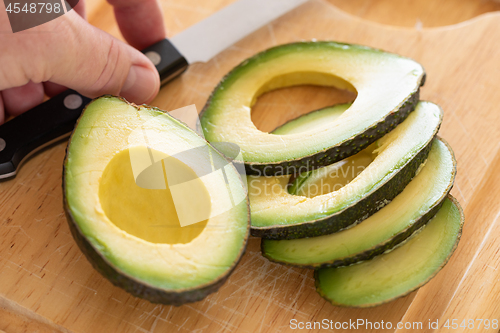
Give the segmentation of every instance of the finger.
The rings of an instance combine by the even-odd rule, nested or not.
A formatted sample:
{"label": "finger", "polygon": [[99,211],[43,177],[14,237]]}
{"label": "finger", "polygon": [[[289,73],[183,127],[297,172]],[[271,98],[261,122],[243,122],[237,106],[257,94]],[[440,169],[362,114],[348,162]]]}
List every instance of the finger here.
{"label": "finger", "polygon": [[65,15],[38,27],[30,29],[30,33],[0,34],[0,45],[9,45],[8,52],[0,52],[0,90],[10,87],[23,85],[29,81],[38,82],[50,81],[78,91],[86,96],[95,97],[105,94],[121,95],[127,99],[138,104],[150,102],[158,92],[160,84],[159,76],[154,66],[142,53],[87,23],[75,11],[70,11]]}
{"label": "finger", "polygon": [[[43,82],[44,90],[46,95],[50,97],[56,96],[66,90],[67,90],[67,87],[51,82]],[[83,0],[79,0],[77,4],[73,8],[77,14],[78,13],[82,18],[86,19],[85,1]]]}
{"label": "finger", "polygon": [[[57,95],[67,89],[67,87],[51,82],[43,82],[45,94],[50,97],[52,97]],[[74,5],[73,10],[86,20],[87,19],[86,14],[85,0],[79,0],[75,6]]]}
{"label": "finger", "polygon": [[83,0],[79,0],[75,7],[72,8],[82,17],[82,18],[87,19],[86,15],[85,6],[85,1]]}
{"label": "finger", "polygon": [[30,82],[22,86],[8,89],[2,91],[3,100],[4,108],[7,113],[12,116],[16,116],[34,107],[42,102],[44,97],[44,91],[42,83],[34,83],[30,81]]}
{"label": "finger", "polygon": [[166,36],[163,17],[161,7],[157,0],[107,0],[114,8],[115,16],[121,32],[126,41],[137,49],[141,50],[165,38]]}
{"label": "finger", "polygon": [[67,90],[67,87],[55,83],[48,81],[50,82],[43,82],[43,85],[45,93],[47,96],[52,97],[57,95],[61,93],[66,90]]}
{"label": "finger", "polygon": [[5,112],[3,103],[2,94],[0,91],[0,125],[4,123],[5,119]]}

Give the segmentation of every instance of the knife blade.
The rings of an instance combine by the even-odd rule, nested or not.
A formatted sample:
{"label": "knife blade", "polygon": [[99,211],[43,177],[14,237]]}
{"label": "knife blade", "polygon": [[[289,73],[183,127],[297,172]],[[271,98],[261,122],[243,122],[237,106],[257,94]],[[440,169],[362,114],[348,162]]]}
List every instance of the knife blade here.
{"label": "knife blade", "polygon": [[[225,49],[254,31],[309,0],[240,0],[225,7],[209,17],[179,33],[169,40],[165,39],[148,47],[142,51],[154,64],[160,75],[162,85],[170,81],[184,72],[191,63],[198,62],[206,62]],[[14,177],[25,160],[34,153],[51,144],[68,137],[74,128],[77,120],[85,107],[91,100],[75,91],[69,89],[60,94],[16,117],[0,126],[0,179]]]}

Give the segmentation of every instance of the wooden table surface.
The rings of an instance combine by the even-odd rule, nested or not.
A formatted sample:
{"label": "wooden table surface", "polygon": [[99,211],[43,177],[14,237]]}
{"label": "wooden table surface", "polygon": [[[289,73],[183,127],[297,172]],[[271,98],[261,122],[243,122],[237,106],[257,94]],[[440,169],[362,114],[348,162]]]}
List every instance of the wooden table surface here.
{"label": "wooden table surface", "polygon": [[[423,1],[313,0],[249,36],[205,64],[194,64],[182,77],[165,86],[152,104],[168,111],[194,103],[200,111],[210,92],[223,75],[248,56],[277,44],[305,39],[332,40],[369,45],[411,57],[423,64],[428,75],[420,97],[442,105],[446,115],[439,134],[452,145],[458,161],[458,175],[452,192],[462,204],[467,218],[461,242],[450,262],[431,282],[416,292],[388,304],[370,309],[345,309],[332,306],[315,293],[312,271],[286,267],[271,263],[259,254],[260,239],[252,238],[243,260],[221,290],[200,302],[179,307],[155,305],[134,297],[115,287],[93,270],[72,239],[62,210],[61,172],[66,142],[56,145],[28,160],[15,179],[0,184],[0,332],[288,332],[290,320],[317,321],[324,319],[343,322],[360,318],[374,322],[422,322],[424,329],[417,332],[428,332],[427,323],[438,319],[441,325],[448,319],[500,319],[500,269],[500,222],[500,110],[500,11],[500,2],[459,0]],[[252,110],[252,117],[259,129],[268,131],[296,116],[329,104],[354,99],[353,95],[331,88],[309,87],[283,89],[265,94]],[[172,36],[228,4],[233,0],[163,0],[162,4],[169,36]],[[88,18],[91,23],[119,38],[111,7],[102,0],[87,1]],[[411,331],[391,329],[383,332],[407,332]],[[382,330],[357,330],[375,333]],[[476,328],[466,332],[484,332]],[[455,332],[465,331],[459,327]]]}

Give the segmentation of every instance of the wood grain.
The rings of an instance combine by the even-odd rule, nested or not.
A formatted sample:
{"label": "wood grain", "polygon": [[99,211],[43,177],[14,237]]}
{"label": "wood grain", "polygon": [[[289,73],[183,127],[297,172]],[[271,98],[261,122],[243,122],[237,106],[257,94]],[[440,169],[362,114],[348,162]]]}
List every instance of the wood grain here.
{"label": "wood grain", "polygon": [[[468,318],[473,315],[500,319],[500,310],[495,296],[498,291],[499,242],[496,238],[500,205],[497,196],[500,186],[498,167],[500,160],[500,114],[497,110],[500,100],[498,93],[500,70],[500,13],[487,14],[456,26],[428,29],[397,28],[370,22],[348,14],[323,1],[311,1],[241,41],[205,64],[195,64],[181,77],[162,89],[153,104],[168,111],[194,103],[200,111],[212,89],[225,73],[248,56],[277,44],[305,39],[332,40],[369,45],[414,58],[426,67],[428,78],[421,97],[443,106],[445,115],[440,134],[453,146],[458,162],[458,174],[453,193],[465,208],[466,220],[463,238],[457,251],[448,265],[435,279],[417,292],[388,304],[372,309],[346,309],[334,307],[315,294],[312,271],[286,267],[271,263],[260,255],[258,239],[252,238],[242,262],[221,290],[200,302],[180,307],[154,305],[136,298],[113,286],[92,269],[71,238],[62,210],[61,175],[65,144],[58,144],[29,160],[15,179],[0,183],[0,299],[7,300],[72,332],[288,332],[290,319],[302,321],[347,321],[361,318],[371,321],[418,321],[426,323],[431,318]],[[259,129],[269,130],[302,113],[339,101],[351,100],[356,97],[334,89],[308,86],[284,89],[261,96],[251,115]],[[173,35],[232,1],[162,1],[169,35]],[[119,37],[109,5],[99,0],[88,4],[89,19],[94,24]]]}
{"label": "wood grain", "polygon": [[32,311],[20,306],[16,303],[5,298],[0,298],[0,333],[4,332],[15,333],[29,332],[46,333],[65,333],[70,332],[63,327],[56,325],[48,320],[48,319],[41,316]]}
{"label": "wood grain", "polygon": [[500,10],[500,2],[495,0],[442,0],[438,1],[426,0],[417,1],[409,0],[400,0],[396,1],[390,0],[352,0],[348,1],[340,0],[327,0],[338,8],[363,19],[388,25],[404,27],[428,28],[432,27],[452,25],[471,19],[482,14]]}
{"label": "wood grain", "polygon": [[[500,241],[497,236],[500,232],[500,206],[497,199],[500,194],[500,174],[497,169],[500,162],[500,150],[497,149],[494,160],[485,171],[485,176],[473,195],[473,199],[465,210],[467,224],[465,225],[461,242],[455,254],[445,268],[432,283],[420,290],[405,315],[404,320],[412,322],[417,318],[426,318],[432,321],[439,320],[443,325],[448,320],[458,319],[460,323],[465,319],[500,319],[500,305],[490,300],[493,295],[498,295],[500,291],[500,253]],[[476,327],[469,332],[484,332],[484,327]],[[428,299],[434,299],[430,305]]]}

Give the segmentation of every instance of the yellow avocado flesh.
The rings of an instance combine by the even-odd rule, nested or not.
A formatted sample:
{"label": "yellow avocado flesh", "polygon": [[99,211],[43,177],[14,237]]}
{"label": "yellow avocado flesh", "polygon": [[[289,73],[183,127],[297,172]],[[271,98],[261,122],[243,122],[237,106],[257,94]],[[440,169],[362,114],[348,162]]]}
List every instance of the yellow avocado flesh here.
{"label": "yellow avocado flesh", "polygon": [[439,271],[447,261],[457,244],[460,234],[463,221],[463,213],[454,199],[447,198],[437,215],[417,234],[404,244],[390,252],[379,256],[371,260],[350,266],[337,268],[325,268],[318,270],[316,275],[318,291],[333,303],[338,305],[364,307],[376,305],[406,294],[423,285]]}
{"label": "yellow avocado flesh", "polygon": [[[208,219],[186,226],[181,226],[170,188],[168,184],[168,179],[164,165],[164,160],[161,161],[164,176],[157,180],[165,182],[165,189],[150,189],[139,186],[134,178],[130,157],[129,149],[126,149],[116,154],[105,169],[100,183],[99,194],[101,204],[106,215],[117,227],[130,234],[149,242],[173,244],[181,243],[185,244],[190,242],[200,234],[207,225]],[[209,216],[211,199],[203,183],[189,166],[176,159],[168,159],[177,172],[184,172],[192,174],[193,181],[198,183],[196,187],[196,193],[191,192],[185,193],[183,200],[192,200],[193,195],[198,195],[197,205],[191,205],[192,210],[202,210],[203,215]],[[130,149],[148,149],[139,146]],[[173,161],[178,161],[174,165]]]}
{"label": "yellow avocado flesh", "polygon": [[[226,183],[221,170],[203,176],[202,166],[225,159],[192,130],[167,114],[145,107],[135,107],[115,97],[103,97],[89,103],[73,134],[68,148],[64,178],[65,199],[73,222],[92,247],[118,272],[148,285],[167,290],[181,290],[197,287],[211,282],[228,272],[241,255],[247,239],[249,213],[246,198],[246,191],[237,170],[231,165],[225,167]],[[210,217],[204,222],[184,227],[175,227],[176,231],[167,235],[153,235],[146,231],[148,218],[155,223],[174,224],[175,219],[161,220],[163,216],[170,217],[169,203],[167,191],[162,192],[162,198],[154,199],[154,192],[163,190],[137,188],[133,184],[126,155],[143,151],[139,147],[151,147],[152,161],[146,159],[139,172],[160,163],[166,156],[177,157],[190,168],[179,169],[197,174],[210,199]],[[183,152],[200,148],[209,150],[212,154],[192,154],[179,158]],[[234,205],[229,199],[227,188],[231,189]],[[192,202],[184,200],[186,210]],[[120,207],[121,200],[130,207]],[[138,216],[139,222],[132,218],[134,214]],[[133,177],[139,179],[142,173]],[[121,177],[120,183],[114,177]]]}

